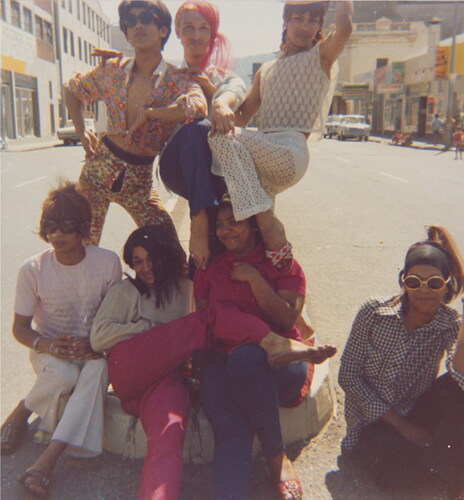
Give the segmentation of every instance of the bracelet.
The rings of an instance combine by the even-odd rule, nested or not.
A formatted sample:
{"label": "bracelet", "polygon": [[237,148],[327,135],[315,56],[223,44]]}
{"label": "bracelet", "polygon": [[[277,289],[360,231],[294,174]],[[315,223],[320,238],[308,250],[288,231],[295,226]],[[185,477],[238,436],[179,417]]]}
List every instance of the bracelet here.
{"label": "bracelet", "polygon": [[40,341],[42,338],[41,336],[37,336],[34,340],[32,345],[32,349],[37,353],[39,353],[41,352],[37,350],[37,346]]}

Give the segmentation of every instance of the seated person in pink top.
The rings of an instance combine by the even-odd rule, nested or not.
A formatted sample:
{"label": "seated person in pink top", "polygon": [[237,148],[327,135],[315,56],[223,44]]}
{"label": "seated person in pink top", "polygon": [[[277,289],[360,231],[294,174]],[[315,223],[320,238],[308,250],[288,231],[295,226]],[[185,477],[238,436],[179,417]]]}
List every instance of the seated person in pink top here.
{"label": "seated person in pink top", "polygon": [[39,233],[42,239],[50,244],[51,248],[26,260],[19,272],[16,291],[13,333],[18,341],[30,349],[29,357],[38,379],[26,397],[9,416],[1,428],[2,455],[12,454],[18,449],[21,439],[28,429],[28,419],[34,412],[42,419],[38,428],[51,436],[51,441],[45,450],[21,478],[21,482],[30,493],[39,498],[47,498],[51,472],[62,452],[76,456],[95,456],[101,453],[103,438],[103,410],[108,381],[106,360],[91,348],[89,338],[92,321],[103,298],[111,285],[121,279],[121,264],[118,256],[111,251],[82,244],[82,240],[88,236],[90,224],[90,208],[86,199],[72,183],[67,183],[50,192],[43,205]]}
{"label": "seated person in pink top", "polygon": [[[296,361],[274,370],[267,361],[265,352],[258,345],[245,345],[234,350],[226,349],[214,356],[202,375],[201,386],[202,404],[212,426],[215,438],[214,470],[215,500],[245,500],[248,496],[248,486],[250,477],[253,439],[258,436],[279,496],[282,500],[302,498],[302,489],[292,465],[286,454],[279,419],[279,406],[296,406],[301,402],[309,387],[308,370],[311,376],[313,367],[306,362],[318,363],[335,354],[335,347],[327,345],[321,347],[318,356]],[[302,338],[295,324],[303,309],[306,290],[306,279],[300,266],[295,260],[284,270],[278,270],[266,256],[264,246],[254,218],[237,222],[234,217],[230,200],[223,198],[216,215],[216,235],[224,250],[212,261],[205,271],[197,270],[194,281],[194,290],[198,311],[217,303],[232,303],[241,311],[258,317],[281,336],[301,342]]]}

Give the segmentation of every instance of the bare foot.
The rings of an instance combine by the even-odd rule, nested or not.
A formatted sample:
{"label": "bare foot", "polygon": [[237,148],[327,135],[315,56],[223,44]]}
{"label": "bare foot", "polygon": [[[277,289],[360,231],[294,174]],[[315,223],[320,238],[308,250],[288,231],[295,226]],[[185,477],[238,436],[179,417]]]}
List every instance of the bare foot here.
{"label": "bare foot", "polygon": [[277,369],[286,366],[294,361],[307,361],[318,365],[334,355],[337,351],[336,347],[331,345],[326,344],[316,347],[312,347],[295,340],[286,338],[271,332],[267,335],[263,339],[259,344],[266,352],[267,356],[267,361],[272,369]]}
{"label": "bare foot", "polygon": [[208,240],[209,230],[207,211],[203,209],[191,217],[189,252],[197,268],[201,269],[205,269],[210,258],[209,239]]}
{"label": "bare foot", "polygon": [[280,499],[285,500],[302,499],[302,487],[292,463],[284,452],[276,457],[268,460],[268,466],[271,476],[276,484]]}

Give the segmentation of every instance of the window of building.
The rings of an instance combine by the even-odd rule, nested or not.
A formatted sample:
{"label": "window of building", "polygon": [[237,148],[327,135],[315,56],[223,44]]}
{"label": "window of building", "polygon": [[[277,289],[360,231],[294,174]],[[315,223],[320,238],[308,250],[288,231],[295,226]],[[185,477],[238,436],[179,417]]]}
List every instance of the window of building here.
{"label": "window of building", "polygon": [[391,27],[392,30],[403,31],[409,31],[410,29],[410,23],[406,22],[392,22]]}
{"label": "window of building", "polygon": [[66,0],[61,0],[61,7],[65,9],[66,7]]}
{"label": "window of building", "polygon": [[356,26],[357,31],[376,31],[376,27],[375,23],[358,23]]}
{"label": "window of building", "polygon": [[42,40],[44,39],[44,34],[43,21],[40,17],[36,15],[35,18],[35,31],[36,37]]}
{"label": "window of building", "polygon": [[92,23],[92,29],[95,33],[95,13],[92,9],[92,17],[91,15]]}
{"label": "window of building", "polygon": [[30,89],[16,87],[16,116],[17,120],[18,134],[23,137],[33,135],[34,133],[34,105],[35,91]]}
{"label": "window of building", "polygon": [[6,20],[6,0],[1,0],[1,19]]}
{"label": "window of building", "polygon": [[68,31],[64,26],[63,28],[63,51],[66,53],[68,53]]}
{"label": "window of building", "polygon": [[11,11],[11,22],[14,26],[21,27],[21,22],[20,7],[19,3],[15,1],[11,1],[10,3]]}
{"label": "window of building", "polygon": [[72,0],[68,0],[68,7],[69,13],[73,14],[71,13],[73,13],[73,9]]}
{"label": "window of building", "polygon": [[72,31],[69,31],[70,41],[70,48],[71,56],[75,57],[74,37],[74,35]]}
{"label": "window of building", "polygon": [[51,100],[53,97],[53,88],[52,83],[53,82],[49,81],[49,96]]}
{"label": "window of building", "polygon": [[84,60],[87,65],[88,62],[88,48],[87,41],[84,41]]}
{"label": "window of building", "polygon": [[79,60],[83,61],[82,60],[82,42],[81,37],[78,37],[78,54]]}
{"label": "window of building", "polygon": [[24,30],[30,33],[33,33],[32,12],[31,10],[25,7],[23,7],[23,26]]}
{"label": "window of building", "polygon": [[44,21],[44,29],[45,41],[51,44],[53,44],[53,37],[52,26],[50,22]]}
{"label": "window of building", "polygon": [[83,19],[83,23],[86,24],[86,6],[85,2],[82,2],[82,9]]}
{"label": "window of building", "polygon": [[77,19],[80,20],[80,0],[76,0],[76,7],[77,15]]}

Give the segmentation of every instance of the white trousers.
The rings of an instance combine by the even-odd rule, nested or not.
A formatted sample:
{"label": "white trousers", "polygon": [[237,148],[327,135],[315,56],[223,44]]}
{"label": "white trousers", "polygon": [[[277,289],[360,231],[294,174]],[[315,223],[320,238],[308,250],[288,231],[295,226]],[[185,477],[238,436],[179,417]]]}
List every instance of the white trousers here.
{"label": "white trousers", "polygon": [[[102,452],[104,415],[104,405],[108,384],[107,361],[102,358],[94,360],[80,361],[59,359],[45,353],[37,353],[30,350],[30,361],[38,378],[24,401],[26,408],[40,416],[41,420],[40,428],[52,435],[52,439],[68,443],[65,453],[75,456],[96,456]],[[63,410],[60,412],[60,405],[66,396],[70,396]]]}
{"label": "white trousers", "polygon": [[264,133],[254,129],[245,129],[236,127],[234,135],[214,134],[208,138],[210,147],[220,166],[221,172],[213,172],[224,176],[232,203],[235,220],[242,220],[258,213],[271,209],[274,205],[275,195],[285,190],[298,182],[304,176],[309,164],[309,153],[304,134],[294,131]]}

